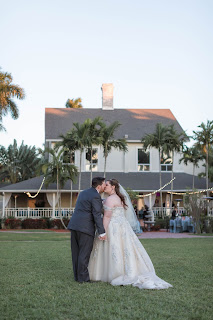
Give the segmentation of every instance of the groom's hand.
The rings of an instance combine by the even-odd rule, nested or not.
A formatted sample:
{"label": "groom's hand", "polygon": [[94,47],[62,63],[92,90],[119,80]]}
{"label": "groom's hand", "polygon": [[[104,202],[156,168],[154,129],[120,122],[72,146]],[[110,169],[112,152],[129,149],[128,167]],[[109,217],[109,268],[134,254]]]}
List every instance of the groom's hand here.
{"label": "groom's hand", "polygon": [[106,240],[106,235],[102,236],[99,236],[99,240],[103,240],[102,241]]}

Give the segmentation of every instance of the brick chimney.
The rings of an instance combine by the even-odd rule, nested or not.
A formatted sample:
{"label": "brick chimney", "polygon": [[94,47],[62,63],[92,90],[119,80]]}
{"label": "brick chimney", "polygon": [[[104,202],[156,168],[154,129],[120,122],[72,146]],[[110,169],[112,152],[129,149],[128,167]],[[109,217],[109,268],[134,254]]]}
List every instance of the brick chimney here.
{"label": "brick chimney", "polygon": [[113,84],[111,83],[105,83],[107,84],[102,84],[101,91],[102,89],[102,110],[114,110],[113,103]]}

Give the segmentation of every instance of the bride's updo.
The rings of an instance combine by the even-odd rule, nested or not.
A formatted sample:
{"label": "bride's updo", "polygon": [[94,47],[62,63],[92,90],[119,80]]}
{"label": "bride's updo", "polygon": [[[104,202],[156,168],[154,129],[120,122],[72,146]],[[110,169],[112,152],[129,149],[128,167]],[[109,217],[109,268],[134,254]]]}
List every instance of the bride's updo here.
{"label": "bride's updo", "polygon": [[121,194],[119,186],[119,182],[115,179],[109,179],[111,180],[106,180],[113,186],[115,186],[115,191],[117,195],[118,195],[121,200],[122,203],[125,209],[126,208],[128,207],[126,203],[125,198],[123,194]]}

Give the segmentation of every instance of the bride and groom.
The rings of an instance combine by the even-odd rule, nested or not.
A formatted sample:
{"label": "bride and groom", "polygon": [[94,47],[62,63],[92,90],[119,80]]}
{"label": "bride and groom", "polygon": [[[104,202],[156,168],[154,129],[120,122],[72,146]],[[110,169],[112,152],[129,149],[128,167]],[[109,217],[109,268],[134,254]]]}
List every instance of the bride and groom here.
{"label": "bride and groom", "polygon": [[[99,281],[108,282],[115,286],[118,285],[132,285],[141,289],[165,289],[173,286],[161,279],[155,274],[155,270],[150,258],[143,246],[134,232],[137,228],[138,223],[136,215],[130,199],[127,193],[116,179],[110,179],[105,182],[105,178],[99,177],[95,177],[92,181],[92,187],[81,192],[78,197],[73,215],[67,228],[71,230],[71,245],[74,279],[80,283],[94,281]],[[108,195],[107,199],[102,202],[100,194],[104,192]],[[104,214],[102,219],[103,208]]]}

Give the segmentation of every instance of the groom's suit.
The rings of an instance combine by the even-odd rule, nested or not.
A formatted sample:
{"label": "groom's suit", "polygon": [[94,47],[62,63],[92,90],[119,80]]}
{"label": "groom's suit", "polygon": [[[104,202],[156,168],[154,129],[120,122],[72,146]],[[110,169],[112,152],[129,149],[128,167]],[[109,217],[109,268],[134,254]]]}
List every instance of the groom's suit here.
{"label": "groom's suit", "polygon": [[72,257],[74,276],[75,280],[81,282],[89,281],[88,267],[90,255],[92,250],[95,233],[95,226],[96,226],[98,233],[101,234],[105,233],[102,217],[101,215],[103,207],[101,197],[95,188],[91,187],[92,188],[82,191],[79,195],[76,204],[74,212],[67,227],[71,230],[71,245]]}

